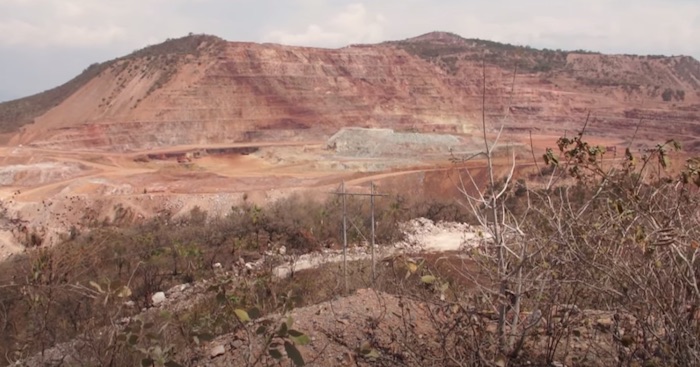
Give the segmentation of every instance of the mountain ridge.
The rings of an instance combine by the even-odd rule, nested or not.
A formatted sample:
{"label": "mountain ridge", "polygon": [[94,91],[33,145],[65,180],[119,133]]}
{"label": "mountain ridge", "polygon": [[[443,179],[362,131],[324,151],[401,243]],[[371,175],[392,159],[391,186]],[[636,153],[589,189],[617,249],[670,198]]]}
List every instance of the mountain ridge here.
{"label": "mountain ridge", "polygon": [[[44,147],[129,150],[174,144],[189,144],[215,139],[219,142],[242,141],[263,135],[273,139],[273,130],[288,137],[301,132],[324,138],[343,126],[385,127],[433,132],[468,133],[477,128],[482,62],[488,73],[487,86],[492,116],[502,114],[509,107],[519,121],[508,127],[513,129],[548,128],[542,124],[561,122],[565,117],[575,122],[585,110],[598,111],[614,130],[627,123],[631,111],[650,109],[656,113],[641,112],[665,123],[678,123],[682,131],[695,134],[694,111],[700,109],[700,62],[688,56],[673,57],[612,55],[582,51],[543,50],[463,37],[449,32],[432,32],[404,40],[329,49],[225,41],[219,37],[207,35],[190,35],[143,48],[125,56],[92,65],[71,81],[39,94],[0,104],[0,131],[11,137],[11,144],[36,144]],[[688,118],[680,119],[670,111],[678,108],[691,111]],[[505,106],[510,87],[517,89],[513,106]],[[186,139],[186,130],[201,129],[206,132]],[[173,131],[172,136],[165,138],[156,135],[162,129]],[[511,85],[515,71],[517,85]]]}

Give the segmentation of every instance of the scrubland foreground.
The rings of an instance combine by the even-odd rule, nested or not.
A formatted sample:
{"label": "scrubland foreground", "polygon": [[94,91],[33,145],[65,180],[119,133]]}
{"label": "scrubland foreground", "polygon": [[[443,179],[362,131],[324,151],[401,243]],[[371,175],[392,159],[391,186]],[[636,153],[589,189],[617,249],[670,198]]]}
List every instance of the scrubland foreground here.
{"label": "scrubland foreground", "polygon": [[[0,365],[35,366],[604,366],[700,366],[698,262],[700,160],[686,160],[674,139],[649,149],[649,142],[663,136],[679,139],[690,153],[699,151],[700,63],[689,57],[605,55],[582,51],[538,50],[436,32],[402,41],[350,46],[335,50],[228,42],[212,36],[194,35],[145,48],[115,60],[92,65],[70,82],[44,93],[0,104],[1,172],[7,197],[48,228],[61,207],[73,218],[94,218],[60,225],[61,243],[51,247],[45,236],[20,222],[7,201],[0,222],[21,235],[26,252],[0,263]],[[259,207],[252,196],[238,205],[237,195],[283,188],[310,188],[318,193],[352,177],[366,183],[385,175],[418,172],[424,187],[438,187],[420,173],[446,161],[452,153],[461,193],[448,201],[432,201],[410,194],[389,196],[377,202],[377,264],[360,255],[346,265],[319,262],[317,267],[297,268],[299,256],[313,252],[338,256],[342,236],[341,199],[321,201],[318,196],[293,196]],[[414,219],[466,223],[470,241],[456,251],[432,252],[394,245],[412,238],[403,228]],[[588,111],[598,111],[578,136],[564,138],[524,168],[515,164],[531,153],[486,137],[496,131],[520,135],[515,141],[536,148],[543,140],[575,130]],[[368,200],[347,197],[350,255],[365,252],[370,228]],[[235,207],[217,194],[235,186]],[[96,203],[105,196],[104,206],[115,210],[105,221]],[[180,217],[172,209],[189,210],[195,193],[201,206]],[[606,137],[603,148],[592,144],[595,137]],[[487,129],[486,120],[500,120],[502,125]],[[374,172],[378,175],[353,177],[351,172]],[[148,219],[133,225],[135,212]]]}
{"label": "scrubland foreground", "polygon": [[[466,168],[462,173],[463,196],[451,202],[423,202],[398,196],[377,205],[377,242],[386,245],[402,239],[400,224],[416,217],[471,223],[481,240],[456,252],[400,254],[378,260],[373,279],[370,260],[349,261],[345,276],[339,264],[327,264],[279,278],[272,275],[274,267],[297,255],[334,247],[341,233],[340,199],[323,202],[296,195],[264,208],[245,203],[219,219],[197,209],[181,220],[163,216],[137,226],[122,227],[105,223],[51,248],[38,248],[0,264],[0,351],[3,365],[38,366],[284,366],[288,365],[433,366],[508,366],[531,365],[640,366],[699,365],[700,359],[699,218],[700,161],[691,159],[681,163],[680,146],[673,140],[634,155],[628,148],[622,162],[604,159],[606,149],[586,144],[583,132],[572,138],[560,138],[557,150],[548,150],[536,173],[526,179],[491,176],[485,188],[477,185]],[[368,201],[348,199],[351,244],[362,244],[369,229]],[[489,165],[493,144],[484,151]]]}

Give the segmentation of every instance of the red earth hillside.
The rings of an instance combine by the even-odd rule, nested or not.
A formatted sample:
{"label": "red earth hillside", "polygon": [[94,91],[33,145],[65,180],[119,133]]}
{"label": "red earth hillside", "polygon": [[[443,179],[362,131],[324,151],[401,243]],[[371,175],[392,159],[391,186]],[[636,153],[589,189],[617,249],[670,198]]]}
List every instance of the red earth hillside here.
{"label": "red earth hillside", "polygon": [[[212,36],[191,36],[152,46],[125,57],[93,66],[72,82],[53,91],[54,98],[28,97],[20,107],[19,100],[0,104],[0,122],[9,128],[31,121],[12,139],[12,143],[55,149],[134,150],[175,145],[327,137],[343,126],[380,127],[429,132],[469,133],[480,125],[482,60],[485,64],[487,83],[487,109],[492,120],[500,118],[510,111],[507,127],[515,131],[552,132],[556,134],[581,127],[587,113],[592,112],[591,132],[616,137],[626,137],[642,118],[641,138],[667,138],[669,124],[674,126],[673,132],[695,147],[700,113],[700,63],[689,57],[636,56],[543,50],[461,38],[452,34],[435,32],[408,40],[372,45],[349,46],[339,49],[319,49],[266,44],[227,42]],[[510,96],[513,71],[516,75],[512,103]],[[39,102],[46,100],[56,105],[42,109]]]}
{"label": "red earth hillside", "polygon": [[[244,199],[266,204],[295,192],[310,191],[320,199],[346,181],[349,190],[367,190],[372,181],[382,190],[418,198],[452,200],[459,195],[457,169],[450,162],[454,155],[475,156],[483,150],[482,97],[484,89],[488,138],[494,138],[501,123],[505,126],[501,149],[515,147],[516,173],[525,177],[538,167],[531,157],[540,157],[544,148],[554,146],[557,138],[581,129],[590,112],[587,134],[590,142],[611,148],[607,158],[615,158],[616,147],[626,147],[634,134],[635,150],[675,137],[689,150],[700,151],[700,63],[689,57],[605,55],[581,51],[540,50],[460,37],[453,34],[436,32],[407,40],[327,49],[223,41],[214,36],[194,35],[150,46],[120,58],[89,66],[82,74],[63,85],[40,94],[0,104],[0,199],[12,221],[0,224],[0,257],[23,250],[30,233],[46,244],[58,243],[75,229],[85,229],[96,223],[129,224],[164,213],[182,215],[197,207],[213,216],[224,215]],[[475,180],[481,183],[486,178],[485,162],[475,159],[467,163]],[[499,155],[496,172],[505,174],[510,169],[509,155]],[[528,152],[531,142],[536,154]]]}

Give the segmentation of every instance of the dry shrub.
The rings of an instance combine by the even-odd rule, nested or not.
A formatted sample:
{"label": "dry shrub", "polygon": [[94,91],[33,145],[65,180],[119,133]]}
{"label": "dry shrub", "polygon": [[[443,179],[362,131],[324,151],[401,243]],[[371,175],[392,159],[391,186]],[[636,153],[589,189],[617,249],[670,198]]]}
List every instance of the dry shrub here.
{"label": "dry shrub", "polygon": [[[700,202],[700,168],[695,160],[689,160],[680,175],[670,171],[670,160],[678,145],[671,141],[648,150],[638,157],[628,151],[623,165],[603,160],[603,149],[587,144],[579,137],[559,140],[560,154],[548,157],[553,173],[534,189],[524,189],[509,177],[504,181],[495,181],[484,197],[468,197],[476,215],[492,236],[465,256],[470,260],[450,264],[452,271],[437,277],[451,286],[453,298],[439,300],[434,296],[421,298],[436,314],[432,321],[439,341],[438,345],[420,344],[418,335],[407,333],[403,342],[405,346],[440,366],[505,365],[614,365],[696,365],[700,363],[700,295],[697,278],[700,273],[699,217],[697,209]],[[460,277],[476,286],[468,291],[454,287]],[[409,365],[425,365],[414,361]]]}
{"label": "dry shrub", "polygon": [[[131,221],[95,222],[93,229],[65,237],[67,241],[52,248],[38,248],[1,264],[0,278],[0,354],[8,357],[0,364],[29,356],[58,344],[114,324],[117,320],[150,306],[152,295],[178,284],[211,278],[214,274],[214,263],[220,263],[228,268],[242,259],[246,262],[256,260],[271,247],[286,246],[289,252],[298,254],[337,245],[342,235],[341,201],[337,198],[325,201],[313,197],[293,196],[263,208],[247,202],[233,208],[227,216],[213,219],[197,207],[180,219],[167,214],[134,225]],[[240,306],[255,306],[266,313],[278,310],[291,296],[306,298],[310,301],[326,299],[339,293],[339,288],[328,286],[343,284],[337,271],[304,282],[302,274],[287,282],[274,281],[268,273],[252,274],[254,281],[243,281],[235,288]],[[418,215],[449,219],[459,211],[449,204],[409,202],[398,195],[377,200],[376,210],[378,243],[388,243],[401,238],[398,223]],[[370,232],[370,207],[367,198],[348,198],[349,238],[352,244],[365,240]],[[113,357],[106,352],[128,354],[107,337],[101,338],[86,338],[89,343],[72,357],[101,364]],[[369,265],[365,262],[358,268],[351,267],[351,288],[371,286]],[[127,285],[130,291],[128,296],[117,297],[112,294]],[[134,302],[134,308],[123,307],[125,300]],[[328,283],[317,283],[318,279],[326,279]]]}

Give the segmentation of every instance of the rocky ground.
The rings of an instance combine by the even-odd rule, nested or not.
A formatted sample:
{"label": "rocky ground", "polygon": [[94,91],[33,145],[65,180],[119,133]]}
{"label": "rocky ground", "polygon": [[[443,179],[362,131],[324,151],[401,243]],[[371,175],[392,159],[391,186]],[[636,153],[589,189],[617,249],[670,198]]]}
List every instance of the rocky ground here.
{"label": "rocky ground", "polygon": [[[361,289],[351,295],[321,304],[293,310],[287,315],[276,316],[276,324],[283,322],[289,317],[293,317],[295,329],[302,330],[310,337],[310,344],[299,347],[307,366],[441,366],[448,352],[439,333],[447,333],[446,325],[441,322],[449,317],[450,311],[436,303],[419,301],[410,297],[396,296],[368,289]],[[561,312],[546,319],[538,319],[534,327],[536,333],[542,334],[542,350],[546,348],[548,327],[564,323],[575,331],[572,336],[560,342],[569,344],[570,354],[554,361],[553,366],[608,366],[616,363],[615,352],[610,347],[614,335],[625,334],[625,323],[628,327],[635,321],[626,319],[619,323],[614,313],[594,310],[581,310],[574,307],[562,307]],[[192,362],[192,366],[213,367],[246,365],[251,345],[256,353],[261,351],[255,347],[261,343],[260,339],[249,339],[243,334],[220,336],[195,353]],[[482,319],[483,325],[490,333],[495,331],[496,321]],[[275,363],[271,357],[263,357],[263,363]],[[537,365],[525,358],[520,365]],[[523,314],[523,319],[527,319],[531,314]]]}
{"label": "rocky ground", "polygon": [[[403,225],[402,231],[405,233],[406,239],[388,246],[375,246],[375,258],[379,261],[387,257],[403,254],[416,254],[430,252],[453,252],[467,249],[475,246],[489,236],[478,229],[464,223],[444,222],[435,223],[427,218],[417,218]],[[278,277],[283,278],[290,276],[295,272],[317,268],[324,265],[343,262],[343,250],[328,249],[318,253],[310,253],[291,258],[287,261],[273,269],[273,274]],[[372,249],[367,242],[360,246],[348,248],[345,257],[347,261],[370,260],[372,256]]]}
{"label": "rocky ground", "polygon": [[[440,366],[448,351],[444,350],[449,320],[463,311],[470,315],[470,321],[486,332],[481,338],[495,332],[495,319],[489,314],[470,314],[464,309],[429,292],[423,295],[391,294],[371,289],[360,289],[347,296],[337,296],[328,301],[253,320],[245,328],[251,331],[268,324],[275,328],[285,322],[292,329],[302,331],[308,338],[308,343],[296,345],[307,366]],[[548,316],[540,312],[521,314],[523,323],[529,332],[542,336],[536,339],[544,351],[552,335],[551,330],[562,327],[572,331],[562,343],[566,343],[568,353],[556,357],[555,366],[574,366],[579,365],[604,366],[616,362],[615,351],[610,348],[612,338],[621,338],[635,321],[613,312],[580,309],[575,305],[561,305]],[[134,302],[127,302],[122,306],[133,315],[119,320],[111,328],[123,329],[137,320],[152,320],[164,314],[174,315],[190,309],[211,296],[210,286],[259,272],[264,264],[285,262],[285,251],[279,249],[252,263],[214,264],[215,278],[190,284],[182,284],[152,295],[151,307],[133,311]],[[391,262],[383,261],[397,256],[422,257],[448,252],[457,255],[483,240],[480,230],[461,223],[434,222],[420,217],[403,225],[407,240],[378,250],[378,266],[393,266]],[[255,360],[263,365],[278,365],[261,347],[266,341],[254,333],[241,331],[236,333],[222,335],[186,350],[177,350],[179,360],[186,356],[189,366],[243,366]],[[59,344],[39,355],[17,362],[14,366],[57,366],[72,362],[71,356],[92,344],[89,339],[112,330],[107,327],[66,343]],[[297,265],[305,262],[306,266],[294,270],[313,274],[316,268],[339,260],[336,252],[314,255],[304,255],[295,260]],[[349,259],[353,261],[367,257],[366,248],[352,249]],[[277,275],[288,275],[289,265],[275,267]],[[528,366],[530,356],[520,362]],[[282,356],[287,356],[285,349],[280,347]]]}
{"label": "rocky ground", "polygon": [[[35,233],[41,236],[43,246],[60,242],[72,230],[83,230],[96,223],[124,224],[163,214],[177,216],[186,214],[196,206],[214,216],[226,215],[231,207],[247,200],[263,206],[298,191],[333,192],[341,181],[349,180],[348,188],[365,185],[372,181],[382,186],[382,179],[449,166],[449,150],[466,151],[476,148],[454,135],[396,134],[389,130],[351,129],[337,135],[345,148],[331,147],[338,142],[330,139],[325,145],[290,142],[258,145],[253,152],[240,153],[239,149],[250,149],[250,145],[236,146],[189,146],[142,153],[106,153],[102,154],[47,151],[30,147],[0,149],[0,157],[14,164],[0,167],[0,195],[9,219],[0,230],[5,241],[0,242],[0,260],[26,245],[23,241],[26,233]],[[385,136],[373,145],[363,144],[376,136]]]}
{"label": "rocky ground", "polygon": [[[7,165],[0,168],[0,178],[6,184],[0,187],[0,199],[8,211],[6,221],[0,227],[0,260],[24,248],[26,232],[41,235],[44,245],[55,244],[75,229],[83,230],[95,223],[125,224],[164,214],[180,216],[197,206],[213,216],[226,215],[232,206],[241,203],[243,198],[262,206],[296,192],[324,193],[317,198],[322,201],[326,194],[337,190],[340,183],[345,181],[349,191],[365,192],[372,181],[381,192],[432,198],[459,198],[459,170],[467,166],[478,180],[483,179],[484,160],[473,159],[458,167],[451,163],[450,159],[470,156],[481,148],[468,136],[438,134],[398,133],[383,129],[346,129],[324,143],[295,141],[252,144],[182,146],[135,153],[53,151],[27,147],[0,148],[0,158]],[[526,150],[517,150],[518,171],[527,172],[536,167]],[[555,137],[536,136],[532,145],[538,153],[554,143]],[[508,157],[497,161],[499,172],[509,170]],[[616,140],[597,138],[592,142],[607,145],[620,143]],[[22,235],[17,231],[26,227]]]}
{"label": "rocky ground", "polygon": [[[331,302],[294,310],[288,315],[270,316],[274,319],[291,316],[296,321],[295,327],[306,332],[313,342],[301,351],[311,366],[348,365],[358,359],[354,350],[366,339],[364,326],[357,325],[375,317],[379,323],[374,329],[387,331],[403,325],[402,310],[397,297],[370,290],[359,290],[355,295],[337,299]],[[282,247],[276,251],[264,254],[259,260],[247,263],[243,261],[230,264],[215,263],[216,278],[189,284],[181,284],[151,295],[151,307],[133,311],[134,302],[127,302],[122,306],[133,315],[118,321],[114,327],[122,328],[132,320],[153,318],[165,311],[175,314],[192,307],[205,298],[211,285],[220,283],[231,277],[244,277],[252,273],[259,273],[266,264],[280,264],[272,272],[279,277],[286,277],[293,271],[313,272],[315,268],[335,262],[342,261],[338,251],[330,251],[317,254],[308,254],[293,258],[286,255]],[[452,252],[474,245],[477,240],[477,230],[463,223],[433,222],[422,217],[403,224],[406,240],[377,250],[378,263],[389,257],[412,254],[417,256],[429,252]],[[230,335],[220,337],[198,350],[192,351],[193,365],[206,366],[244,365],[243,353],[238,353],[249,346],[241,341],[241,335]],[[70,361],[70,357],[89,343],[89,335],[54,347],[37,356],[18,362],[16,366],[55,366]],[[360,247],[350,249],[349,262],[370,258],[367,249]],[[425,313],[419,323],[427,329],[420,331],[427,336],[430,332]],[[110,327],[95,332],[105,334]]]}

